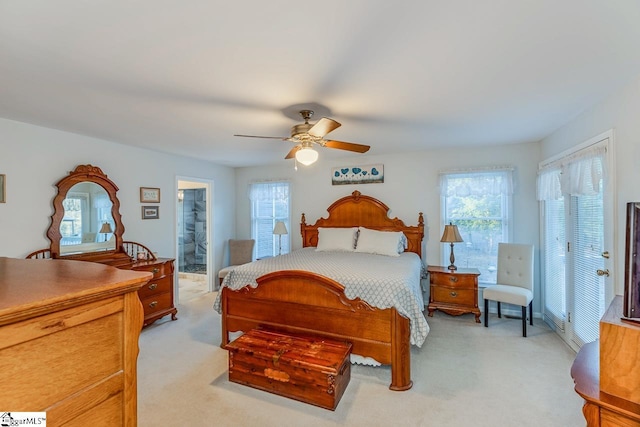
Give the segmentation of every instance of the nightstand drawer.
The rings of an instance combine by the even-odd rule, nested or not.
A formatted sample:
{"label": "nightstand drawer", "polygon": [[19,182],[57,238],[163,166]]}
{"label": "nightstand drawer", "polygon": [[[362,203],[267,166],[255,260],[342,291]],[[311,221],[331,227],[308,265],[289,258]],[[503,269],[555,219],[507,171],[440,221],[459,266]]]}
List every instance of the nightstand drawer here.
{"label": "nightstand drawer", "polygon": [[476,277],[472,275],[455,274],[437,273],[431,273],[431,285],[442,286],[460,288],[469,288],[474,289],[476,281]]}
{"label": "nightstand drawer", "polygon": [[152,279],[138,291],[140,299],[145,299],[161,293],[170,292],[173,285],[172,277],[166,276],[159,279]]}
{"label": "nightstand drawer", "polygon": [[473,307],[475,304],[475,289],[452,289],[450,288],[433,286],[431,290],[434,300],[439,302],[465,305]]}

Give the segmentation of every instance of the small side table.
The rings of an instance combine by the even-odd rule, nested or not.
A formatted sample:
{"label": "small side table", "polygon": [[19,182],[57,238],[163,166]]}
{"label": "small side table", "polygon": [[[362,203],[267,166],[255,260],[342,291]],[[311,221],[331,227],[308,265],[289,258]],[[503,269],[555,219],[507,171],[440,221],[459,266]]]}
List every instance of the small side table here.
{"label": "small side table", "polygon": [[480,323],[480,317],[481,313],[478,307],[478,278],[480,271],[474,268],[459,268],[456,270],[450,270],[446,267],[438,266],[428,266],[427,269],[430,279],[430,292],[428,310],[428,316],[432,318],[434,310],[440,310],[451,315],[460,315],[468,313],[474,313],[476,323]]}

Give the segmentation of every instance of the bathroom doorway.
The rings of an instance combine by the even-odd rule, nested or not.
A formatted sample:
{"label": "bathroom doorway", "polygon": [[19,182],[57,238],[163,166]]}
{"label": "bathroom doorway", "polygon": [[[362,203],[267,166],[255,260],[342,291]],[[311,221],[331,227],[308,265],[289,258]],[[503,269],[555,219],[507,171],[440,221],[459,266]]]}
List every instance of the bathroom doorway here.
{"label": "bathroom doorway", "polygon": [[177,238],[178,302],[183,302],[200,297],[211,290],[211,261],[213,257],[209,250],[211,209],[211,182],[194,178],[181,177],[177,178],[177,220],[176,231]]}

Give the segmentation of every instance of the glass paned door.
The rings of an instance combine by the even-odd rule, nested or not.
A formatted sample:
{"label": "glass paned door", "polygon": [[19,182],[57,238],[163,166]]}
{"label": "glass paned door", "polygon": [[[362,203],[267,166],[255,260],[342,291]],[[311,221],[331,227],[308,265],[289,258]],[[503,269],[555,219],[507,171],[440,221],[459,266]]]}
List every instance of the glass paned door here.
{"label": "glass paned door", "polygon": [[[581,150],[574,151],[554,162],[561,164],[562,193],[559,198],[553,191],[546,192],[542,208],[542,235],[543,251],[541,255],[543,262],[542,278],[545,319],[570,346],[576,350],[586,343],[596,340],[599,336],[599,322],[613,296],[613,280],[609,271],[613,261],[608,255],[614,248],[612,226],[613,222],[614,190],[612,180],[608,179],[605,168],[611,170],[610,159],[608,155],[610,137],[606,137],[592,142]],[[545,181],[540,178],[539,185]]]}
{"label": "glass paned door", "polygon": [[604,271],[605,263],[602,255],[605,251],[604,244],[604,215],[602,191],[598,195],[571,197],[572,208],[571,213],[573,228],[573,246],[570,253],[572,258],[574,274],[573,283],[573,311],[574,315],[572,327],[573,331],[572,339],[579,346],[596,340],[599,336],[599,321],[605,310],[605,289],[604,276],[599,276],[597,271]]}
{"label": "glass paned door", "polygon": [[544,202],[544,209],[543,213],[544,223],[543,229],[544,233],[543,271],[544,301],[544,312],[546,320],[553,323],[559,330],[564,331],[567,314],[566,287],[566,258],[567,240],[565,234],[565,200],[563,198],[558,200],[548,200]]}

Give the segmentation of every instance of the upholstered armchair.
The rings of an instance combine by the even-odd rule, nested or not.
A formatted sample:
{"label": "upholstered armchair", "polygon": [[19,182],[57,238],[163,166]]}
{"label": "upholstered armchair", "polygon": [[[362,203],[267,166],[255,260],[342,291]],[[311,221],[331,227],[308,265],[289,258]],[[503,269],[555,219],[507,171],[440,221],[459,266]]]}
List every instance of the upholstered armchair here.
{"label": "upholstered armchair", "polygon": [[239,240],[230,239],[229,242],[229,266],[220,269],[218,274],[219,278],[219,284],[223,284],[222,283],[227,274],[239,265],[245,264],[253,261],[253,250],[255,243],[255,239]]}

